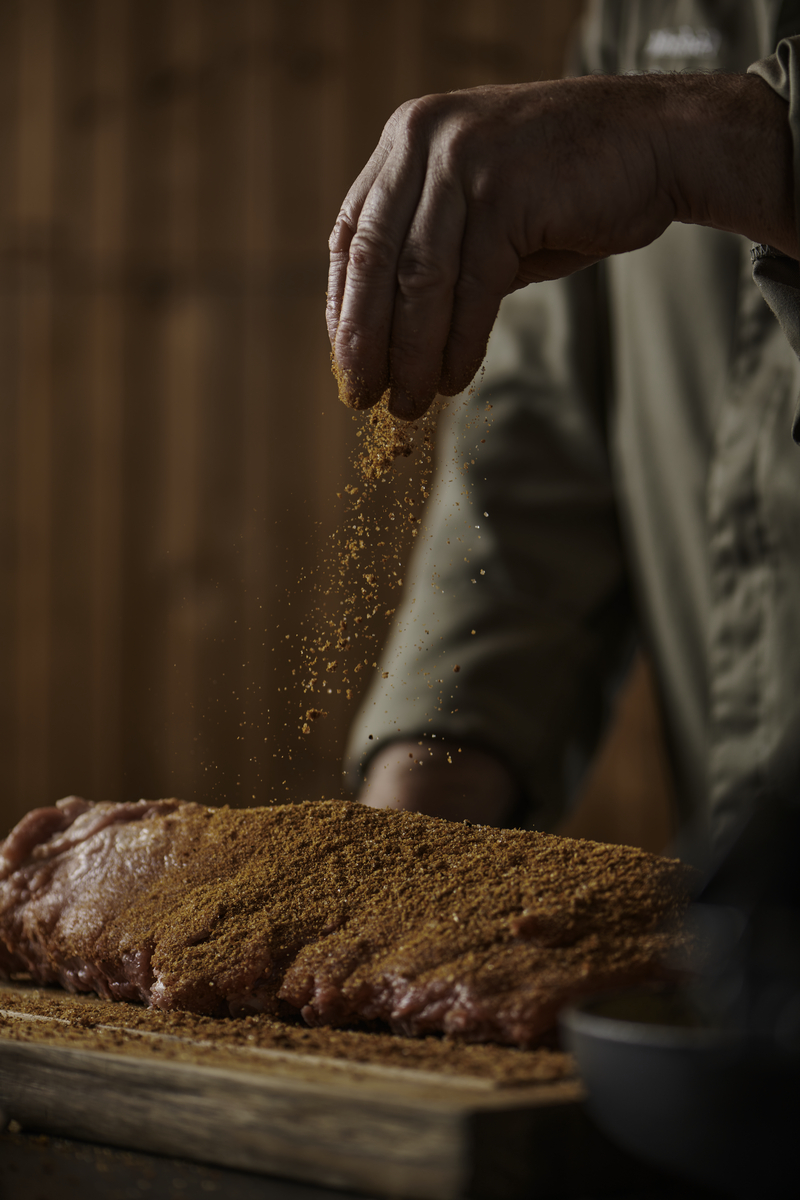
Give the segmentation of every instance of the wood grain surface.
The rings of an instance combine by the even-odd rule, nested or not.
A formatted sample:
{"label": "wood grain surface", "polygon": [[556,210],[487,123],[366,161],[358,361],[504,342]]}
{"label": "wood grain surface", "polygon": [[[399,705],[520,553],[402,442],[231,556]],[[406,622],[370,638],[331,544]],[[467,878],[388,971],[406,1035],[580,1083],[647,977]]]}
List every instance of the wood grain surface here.
{"label": "wood grain surface", "polygon": [[[25,1011],[26,987],[3,986],[0,1038],[0,1129],[14,1120],[21,1128],[314,1184],[406,1200],[571,1200],[636,1182],[637,1168],[597,1132],[584,1113],[582,1084],[573,1078],[509,1086],[493,1078],[455,1075],[304,1053],[210,1043],[176,1024],[167,1035],[129,1026],[117,1019],[119,1006],[109,1005],[100,1025],[95,1001],[58,1003],[58,989],[46,992],[54,998],[51,1016]],[[98,1047],[97,1033],[121,1035],[108,1049]]]}
{"label": "wood grain surface", "polygon": [[[587,1162],[597,1151],[580,1106],[582,1086],[575,1080],[508,1088],[484,1080],[443,1076],[294,1054],[260,1051],[258,1069],[215,1066],[213,1053],[207,1054],[208,1065],[171,1061],[153,1050],[136,1057],[58,1044],[58,1040],[19,1041],[9,1036],[8,1025],[0,1041],[0,1107],[4,1120],[52,1133],[330,1186],[425,1200],[457,1198],[573,1195]],[[20,1023],[35,1021],[41,1030],[48,1020],[18,1013]]]}

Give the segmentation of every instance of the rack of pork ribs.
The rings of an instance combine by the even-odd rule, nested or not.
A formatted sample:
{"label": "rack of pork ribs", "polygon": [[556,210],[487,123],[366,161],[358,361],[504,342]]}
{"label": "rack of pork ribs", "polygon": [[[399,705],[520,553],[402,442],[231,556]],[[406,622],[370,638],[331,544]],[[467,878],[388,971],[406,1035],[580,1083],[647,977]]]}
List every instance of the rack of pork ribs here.
{"label": "rack of pork ribs", "polygon": [[58,984],[72,991],[219,1017],[261,1012],[285,1018],[299,1013],[309,1025],[342,1026],[377,1020],[399,1034],[442,1032],[463,1039],[532,1047],[553,1029],[559,1007],[582,994],[673,976],[689,950],[681,924],[692,883],[691,871],[679,862],[631,849],[525,831],[452,823],[416,814],[376,810],[348,801],[323,801],[239,810],[171,800],[116,804],[68,798],[51,807],[30,811],[0,845],[0,977]]}

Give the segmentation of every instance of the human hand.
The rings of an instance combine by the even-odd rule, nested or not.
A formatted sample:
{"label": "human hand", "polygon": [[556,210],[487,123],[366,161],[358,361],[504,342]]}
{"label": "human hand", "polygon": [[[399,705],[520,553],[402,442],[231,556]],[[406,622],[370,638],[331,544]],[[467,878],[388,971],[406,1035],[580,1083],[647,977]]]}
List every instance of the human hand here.
{"label": "human hand", "polygon": [[482,88],[414,100],[398,109],[386,126],[375,152],[347,195],[330,240],[328,329],[345,398],[356,408],[370,408],[388,388],[390,410],[404,419],[421,415],[437,392],[450,395],[465,389],[479,367],[502,296],[528,283],[563,276],[609,255],[648,245],[673,220],[705,224],[742,233],[796,255],[792,177],[792,147],[785,103],[756,75],[652,75],[625,77],[593,76],[554,82]]}
{"label": "human hand", "polygon": [[371,807],[420,812],[450,820],[468,820],[475,823],[502,827],[510,819],[518,797],[518,788],[507,768],[490,753],[471,747],[459,748],[450,743],[427,739],[421,744],[417,739],[393,742],[377,753],[371,761],[358,800]]}

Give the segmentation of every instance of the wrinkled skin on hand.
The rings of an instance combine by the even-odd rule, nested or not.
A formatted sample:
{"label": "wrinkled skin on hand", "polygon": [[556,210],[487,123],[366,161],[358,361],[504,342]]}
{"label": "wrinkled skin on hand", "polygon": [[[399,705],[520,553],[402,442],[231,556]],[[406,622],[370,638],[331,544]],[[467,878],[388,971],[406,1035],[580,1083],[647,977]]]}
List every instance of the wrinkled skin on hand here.
{"label": "wrinkled skin on hand", "polygon": [[348,193],[330,239],[328,326],[336,366],[349,404],[368,409],[389,388],[389,408],[408,420],[422,414],[438,392],[451,396],[464,389],[479,368],[502,297],[525,284],[563,276],[608,256],[642,247],[658,237],[674,219],[738,231],[791,252],[796,247],[791,178],[791,143],[785,103],[757,76],[655,76],[591,77],[544,83],[484,87],[409,101],[391,117],[374,153]]}

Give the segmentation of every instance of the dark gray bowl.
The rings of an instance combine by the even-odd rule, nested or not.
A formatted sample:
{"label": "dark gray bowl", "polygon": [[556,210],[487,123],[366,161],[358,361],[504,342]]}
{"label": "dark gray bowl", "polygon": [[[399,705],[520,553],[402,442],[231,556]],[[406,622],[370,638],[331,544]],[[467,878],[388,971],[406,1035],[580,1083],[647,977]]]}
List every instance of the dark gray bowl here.
{"label": "dark gray bowl", "polygon": [[575,1057],[588,1092],[588,1108],[595,1121],[611,1138],[633,1154],[676,1175],[748,1200],[797,1193],[800,1177],[800,1067],[798,1062],[741,1036],[699,1025],[678,993],[639,991],[587,1000],[564,1011],[561,1018],[562,1040]]}

